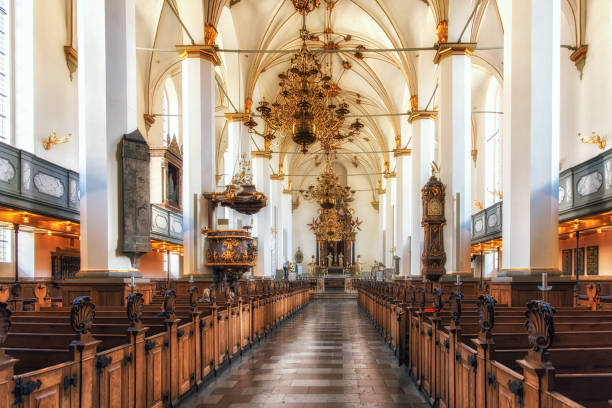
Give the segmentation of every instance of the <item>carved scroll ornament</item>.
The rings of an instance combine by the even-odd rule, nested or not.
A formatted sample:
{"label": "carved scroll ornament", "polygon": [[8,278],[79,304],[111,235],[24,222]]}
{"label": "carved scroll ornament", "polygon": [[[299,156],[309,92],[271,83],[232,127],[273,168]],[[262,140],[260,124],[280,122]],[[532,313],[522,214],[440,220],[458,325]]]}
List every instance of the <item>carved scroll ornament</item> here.
{"label": "carved scroll ornament", "polygon": [[529,342],[533,351],[537,353],[546,353],[553,343],[555,334],[553,314],[555,313],[555,309],[546,302],[538,300],[534,300],[527,303],[527,309],[525,313],[527,320],[525,324],[527,329]]}
{"label": "carved scroll ornament", "polygon": [[8,309],[8,305],[6,303],[0,302],[0,348],[4,344],[11,326],[11,322],[10,318],[12,313],[10,309]]}
{"label": "carved scroll ornament", "polygon": [[193,286],[189,288],[189,303],[192,311],[197,311],[197,307],[199,292],[199,290],[197,286]]}
{"label": "carved scroll ornament", "polygon": [[72,304],[70,315],[71,328],[76,333],[79,338],[90,334],[95,316],[95,306],[91,301],[90,296],[82,296],[75,298]]}
{"label": "carved scroll ornament", "polygon": [[164,295],[164,299],[162,303],[162,311],[157,315],[161,317],[165,317],[168,319],[173,319],[175,316],[175,312],[176,292],[173,290],[167,290]]}
{"label": "carved scroll ornament", "polygon": [[479,295],[477,303],[479,312],[479,322],[481,330],[481,334],[484,334],[487,338],[490,337],[494,326],[494,312],[496,301],[491,295]]}
{"label": "carved scroll ornament", "polygon": [[127,301],[126,310],[127,316],[130,322],[130,327],[135,327],[142,326],[141,318],[143,314],[144,308],[144,301],[143,294],[138,292],[134,292],[127,296]]}
{"label": "carved scroll ornament", "polygon": [[450,297],[450,308],[452,321],[456,327],[460,324],[461,312],[461,302],[464,296],[460,291],[453,291]]}

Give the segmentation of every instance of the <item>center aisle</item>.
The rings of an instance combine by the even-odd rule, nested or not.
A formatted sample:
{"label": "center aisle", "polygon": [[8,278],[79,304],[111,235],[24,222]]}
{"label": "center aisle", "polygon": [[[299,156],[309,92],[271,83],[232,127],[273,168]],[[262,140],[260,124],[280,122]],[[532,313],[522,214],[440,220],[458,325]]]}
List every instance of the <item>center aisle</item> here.
{"label": "center aisle", "polygon": [[237,408],[299,408],[321,408],[370,407],[374,408],[424,407],[428,406],[409,377],[406,367],[399,367],[393,354],[369,321],[359,309],[356,300],[330,300],[313,300],[304,310],[277,329],[243,357],[234,361],[230,367],[206,387],[183,402],[179,407],[192,408],[226,407]]}

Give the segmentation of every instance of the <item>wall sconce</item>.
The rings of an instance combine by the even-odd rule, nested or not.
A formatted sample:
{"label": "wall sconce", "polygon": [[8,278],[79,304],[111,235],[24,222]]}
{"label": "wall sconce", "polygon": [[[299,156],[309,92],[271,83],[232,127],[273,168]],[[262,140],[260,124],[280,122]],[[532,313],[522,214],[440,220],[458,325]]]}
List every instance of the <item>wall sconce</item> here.
{"label": "wall sconce", "polygon": [[605,149],[606,145],[607,138],[606,137],[602,137],[594,131],[593,130],[591,136],[587,137],[584,137],[580,131],[578,134],[578,138],[582,143],[587,144],[593,144],[597,145],[600,150],[601,150]]}
{"label": "wall sconce", "polygon": [[71,133],[68,133],[66,137],[62,138],[61,138],[57,136],[55,131],[53,131],[51,135],[45,140],[43,140],[43,146],[45,150],[49,150],[53,145],[59,145],[57,144],[67,143],[71,138]]}
{"label": "wall sconce", "polygon": [[483,205],[480,201],[476,201],[476,200],[472,202],[472,206],[473,208],[477,208],[481,210],[483,209]]}
{"label": "wall sconce", "polygon": [[503,199],[503,192],[496,189],[494,190],[487,190],[488,193],[491,194],[498,199],[501,200]]}

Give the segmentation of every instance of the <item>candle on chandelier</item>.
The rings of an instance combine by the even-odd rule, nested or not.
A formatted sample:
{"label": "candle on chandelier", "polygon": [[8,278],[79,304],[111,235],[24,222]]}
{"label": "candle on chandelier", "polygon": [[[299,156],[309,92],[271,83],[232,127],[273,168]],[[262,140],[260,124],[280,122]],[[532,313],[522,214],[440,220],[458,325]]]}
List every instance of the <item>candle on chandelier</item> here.
{"label": "candle on chandelier", "polygon": [[543,288],[547,288],[548,286],[547,277],[547,273],[545,272],[543,273],[542,274],[542,286]]}
{"label": "candle on chandelier", "polygon": [[460,281],[460,275],[458,274],[456,274],[456,285],[459,286],[461,282]]}

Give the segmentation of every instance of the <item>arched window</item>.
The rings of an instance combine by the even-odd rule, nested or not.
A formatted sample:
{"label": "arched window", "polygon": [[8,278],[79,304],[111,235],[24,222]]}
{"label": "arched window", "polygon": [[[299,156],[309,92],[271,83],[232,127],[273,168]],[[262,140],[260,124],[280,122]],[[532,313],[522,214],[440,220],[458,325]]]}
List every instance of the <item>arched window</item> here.
{"label": "arched window", "polygon": [[168,99],[166,90],[164,89],[162,96],[162,113],[163,117],[162,128],[162,139],[164,147],[167,143],[167,139],[169,134],[169,119],[168,115],[169,111],[168,106]]}
{"label": "arched window", "polygon": [[10,26],[9,6],[10,0],[0,0],[0,141],[6,143],[10,143],[10,92],[11,85],[10,76],[10,34],[9,30]]}
{"label": "arched window", "polygon": [[501,115],[497,112],[501,112],[501,89],[498,82],[495,78],[491,78],[487,92],[486,107],[487,113],[485,119],[485,207],[487,207],[501,200]]}
{"label": "arched window", "polygon": [[164,83],[164,86],[162,94],[163,134],[163,141],[164,145],[175,136],[179,139],[179,120],[178,97],[174,83],[171,78],[167,78]]}

